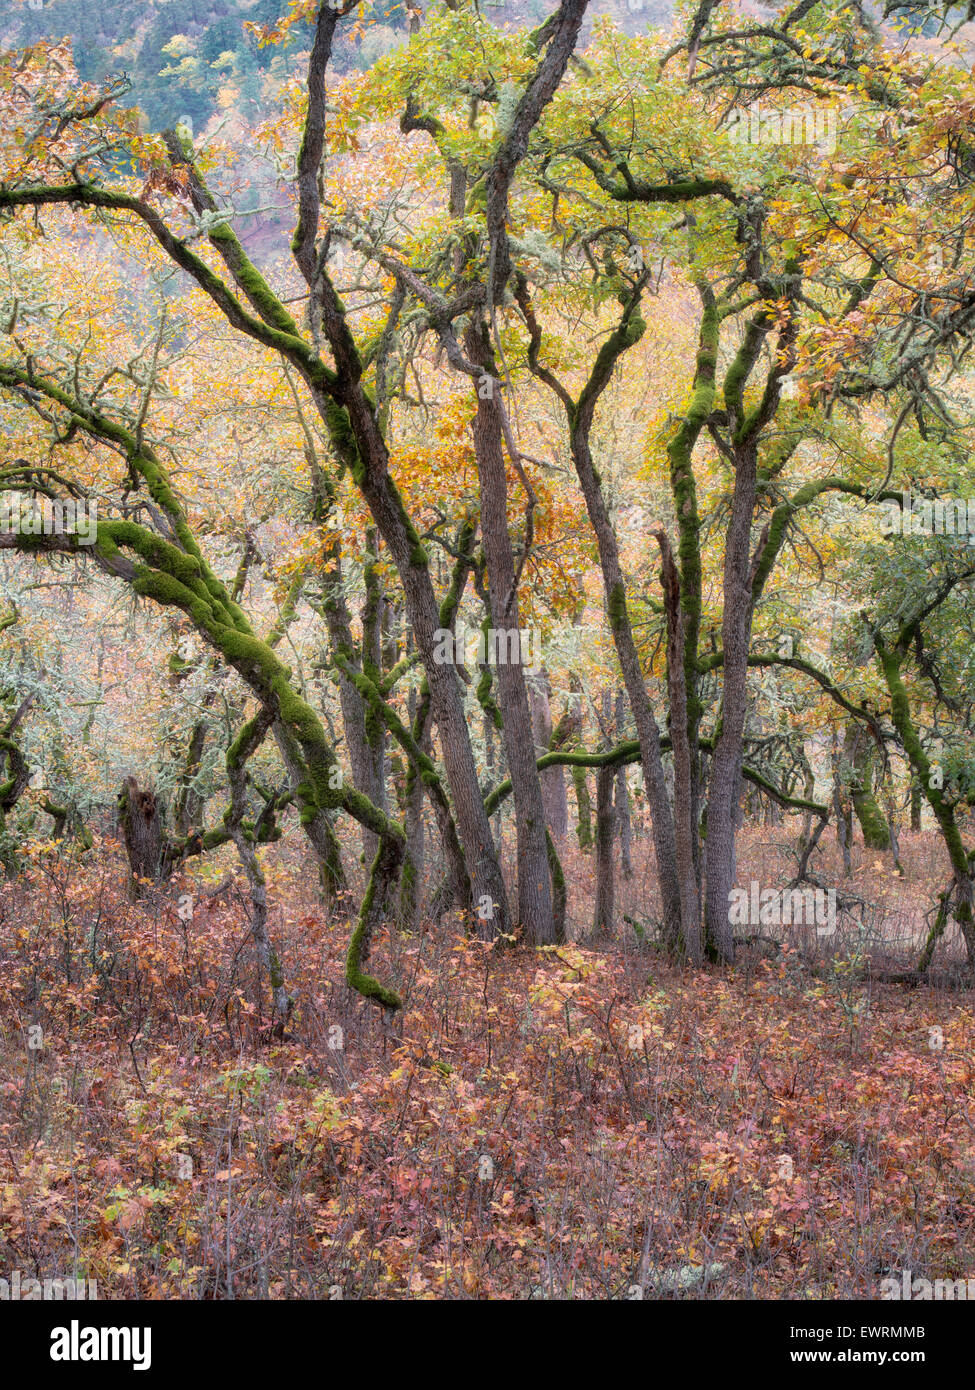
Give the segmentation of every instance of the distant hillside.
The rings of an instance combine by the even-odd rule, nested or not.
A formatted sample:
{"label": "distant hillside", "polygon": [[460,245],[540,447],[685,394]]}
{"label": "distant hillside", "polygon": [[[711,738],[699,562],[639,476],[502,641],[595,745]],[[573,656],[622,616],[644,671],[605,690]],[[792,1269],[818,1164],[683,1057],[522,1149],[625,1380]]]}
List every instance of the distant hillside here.
{"label": "distant hillside", "polygon": [[[155,129],[187,115],[197,125],[203,125],[216,108],[220,89],[231,79],[245,99],[258,100],[264,76],[285,50],[281,46],[260,48],[255,38],[242,27],[244,19],[270,25],[288,9],[286,0],[32,0],[24,0],[0,21],[0,36],[7,47],[22,47],[41,38],[71,38],[77,65],[83,79],[96,81],[123,71],[132,77],[135,103],[143,109]],[[301,46],[300,29],[289,46]],[[179,35],[188,42],[172,44]]]}
{"label": "distant hillside", "polygon": [[[286,52],[305,46],[306,25],[295,29],[289,45],[260,48],[254,36],[242,28],[245,20],[271,25],[287,11],[287,0],[15,0],[15,6],[0,18],[0,40],[5,47],[23,47],[41,38],[71,38],[80,76],[93,82],[125,71],[133,80],[133,102],[144,111],[154,130],[187,117],[199,129],[227,99],[238,105],[260,107],[268,78],[286,70]],[[368,66],[405,34],[405,6],[393,0],[372,10],[379,21],[360,43],[339,42],[333,56],[333,70]],[[673,0],[597,0],[590,13],[610,13],[627,29],[669,24]],[[497,23],[530,23],[539,21],[552,7],[548,0],[516,0],[486,7],[486,13]]]}

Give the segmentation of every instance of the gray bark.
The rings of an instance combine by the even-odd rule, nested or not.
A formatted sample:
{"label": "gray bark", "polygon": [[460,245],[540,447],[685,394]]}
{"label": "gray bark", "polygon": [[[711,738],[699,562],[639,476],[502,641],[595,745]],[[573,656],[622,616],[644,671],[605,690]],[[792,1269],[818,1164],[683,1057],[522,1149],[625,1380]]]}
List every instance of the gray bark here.
{"label": "gray bark", "polygon": [[[503,723],[502,733],[512,785],[516,823],[519,918],[530,942],[537,945],[555,942],[550,873],[541,787],[536,763],[532,725],[523,663],[500,660],[492,673]],[[472,321],[465,340],[467,355],[494,384],[491,391],[478,394],[478,407],[473,427],[479,481],[482,536],[488,577],[491,617],[494,628],[503,632],[520,630],[515,562],[507,518],[507,481],[502,443],[503,431],[496,367],[485,324]]]}
{"label": "gray bark", "polygon": [[[563,767],[552,767],[541,772],[540,776],[546,823],[555,841],[562,842],[568,833],[568,809],[565,774]],[[551,710],[551,682],[547,671],[543,670],[540,677],[532,682],[531,693],[536,752],[540,755],[550,750],[553,734]]]}
{"label": "gray bark", "polygon": [[752,441],[736,451],[736,468],[730,520],[726,536],[723,583],[724,606],[722,626],[723,677],[720,733],[713,752],[709,790],[706,851],[707,890],[706,923],[708,948],[716,957],[730,962],[734,958],[733,930],[729,918],[730,891],[734,885],[736,824],[740,795],[743,737],[747,700],[747,675],[753,605],[753,575],[750,543],[757,482],[757,449]]}

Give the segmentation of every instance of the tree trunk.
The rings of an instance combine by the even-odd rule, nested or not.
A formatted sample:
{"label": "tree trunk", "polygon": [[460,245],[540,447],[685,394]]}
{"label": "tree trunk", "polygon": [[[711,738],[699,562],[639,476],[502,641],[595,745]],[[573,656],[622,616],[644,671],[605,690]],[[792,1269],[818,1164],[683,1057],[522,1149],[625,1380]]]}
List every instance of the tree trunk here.
{"label": "tree trunk", "polygon": [[572,766],[572,779],[577,805],[577,819],[576,834],[580,849],[587,852],[593,845],[593,836],[591,806],[586,769],[580,766]]}
{"label": "tree trunk", "polygon": [[21,716],[32,701],[32,697],[27,697],[13,717],[4,725],[0,737],[0,765],[5,762],[7,775],[0,785],[0,863],[7,878],[15,878],[20,872],[20,862],[16,844],[7,829],[6,818],[13,809],[29,783],[30,769],[18,745],[12,737]]}
{"label": "tree trunk", "polygon": [[[503,778],[503,770],[499,765],[499,755],[496,751],[496,744],[495,739],[496,729],[493,717],[490,713],[485,713],[484,722],[485,752],[489,784],[492,790]],[[503,848],[502,833],[502,811],[500,805],[494,817],[494,836],[500,852]]]}
{"label": "tree trunk", "polygon": [[614,816],[613,794],[616,771],[611,765],[599,768],[597,775],[596,821],[596,891],[595,896],[594,931],[602,936],[612,937],[615,927]]}
{"label": "tree trunk", "polygon": [[493,902],[493,933],[504,933],[510,929],[510,917],[503,875],[483,804],[462,696],[454,667],[439,663],[436,654],[440,615],[431,580],[427,556],[388,469],[388,455],[375,412],[360,382],[360,367],[355,349],[337,302],[328,302],[327,293],[323,316],[343,380],[341,409],[316,380],[310,383],[319,409],[329,427],[332,440],[349,466],[377,524],[402,582],[406,611],[425,669],[458,831],[470,877],[475,904],[485,898]]}
{"label": "tree trunk", "polygon": [[757,448],[751,441],[736,451],[736,464],[731,516],[726,534],[723,585],[722,649],[723,653],[720,729],[713,752],[709,793],[706,850],[707,896],[706,919],[708,952],[727,962],[734,959],[734,940],[729,911],[730,895],[735,876],[736,819],[740,796],[744,725],[747,703],[747,666],[751,634],[753,587],[750,540],[757,481]]}
{"label": "tree trunk", "polygon": [[[364,574],[366,596],[361,615],[362,637],[362,673],[381,689],[383,660],[382,649],[384,598],[379,578],[378,563],[379,540],[376,530],[370,527],[366,532],[366,559]],[[385,753],[386,729],[377,714],[367,705],[365,714],[366,758],[366,780],[361,789],[378,808],[387,811],[385,783]],[[378,838],[367,832],[363,837],[364,858],[367,864],[371,863],[378,847]]]}
{"label": "tree trunk", "polygon": [[[302,826],[318,857],[320,881],[323,893],[330,904],[339,907],[349,891],[341,856],[341,850],[329,812],[324,807],[316,807],[313,812],[306,804],[301,813]],[[294,732],[281,718],[273,725],[273,734],[286,769],[292,791],[296,793],[305,783],[307,769],[302,748]]]}
{"label": "tree trunk", "polygon": [[876,759],[876,752],[869,733],[858,721],[850,720],[846,726],[844,742],[844,762],[849,781],[853,810],[861,827],[865,848],[886,851],[891,847],[887,822],[873,789],[873,778]]}
{"label": "tree trunk", "polygon": [[[546,824],[556,842],[564,841],[568,830],[568,808],[564,768],[560,766],[545,769],[540,775]],[[548,672],[543,670],[541,676],[531,684],[532,707],[536,751],[540,756],[551,749],[553,734],[551,711],[551,685]]]}
{"label": "tree trunk", "polygon": [[[570,675],[570,692],[564,713],[552,738],[553,747],[566,748],[581,747],[583,719],[582,704],[582,686],[577,674],[573,671]],[[576,835],[580,849],[586,851],[592,847],[593,841],[590,800],[586,770],[583,766],[571,765],[570,772],[577,809]]]}
{"label": "tree trunk", "polygon": [[[424,872],[425,844],[425,831],[423,814],[424,788],[422,779],[417,770],[412,767],[407,771],[404,798],[404,818],[407,841],[401,881],[400,907],[399,911],[401,927],[406,931],[415,932],[419,925]],[[424,712],[418,724],[419,697],[415,688],[410,690],[408,706],[411,729],[424,752],[430,754],[431,742],[429,725]],[[424,707],[430,702],[424,699]]]}
{"label": "tree trunk", "polygon": [[139,788],[136,778],[130,775],[124,779],[118,798],[119,819],[130,869],[130,895],[134,898],[140,897],[148,885],[157,883],[161,875],[164,838],[161,817],[156,796],[151,790]]}
{"label": "tree trunk", "polygon": [[[874,633],[875,647],[891,698],[892,721],[937,823],[952,866],[953,876],[954,916],[965,942],[969,972],[975,971],[975,877],[972,870],[972,860],[965,848],[955,815],[955,807],[934,783],[932,766],[911,716],[909,699],[901,673],[903,651],[887,648],[879,634]],[[934,944],[933,934],[924,947],[921,969],[927,969]]]}
{"label": "tree trunk", "polygon": [[[676,840],[673,814],[668,796],[656,720],[649,699],[628,613],[617,540],[592,459],[588,438],[592,411],[588,408],[575,414],[572,435],[573,458],[598,546],[606,606],[617,654],[640,745],[642,769],[656,855],[663,914],[663,935],[669,949],[675,949],[681,934],[681,899],[676,866]],[[579,779],[573,774],[578,794]]]}
{"label": "tree trunk", "polygon": [[681,911],[681,941],[691,964],[701,965],[704,954],[697,863],[694,849],[697,833],[686,677],[684,622],[680,580],[667,536],[662,529],[655,532],[662,554],[662,580],[668,632],[667,673],[670,702],[674,776],[674,820],[676,836],[676,861]]}
{"label": "tree trunk", "polygon": [[[555,942],[550,870],[541,787],[537,770],[530,709],[519,638],[519,661],[510,661],[512,646],[505,641],[494,675],[503,724],[502,733],[512,785],[516,821],[519,918],[529,941],[536,946]],[[515,564],[507,518],[507,483],[502,443],[503,429],[500,411],[500,385],[485,324],[473,321],[464,339],[469,358],[483,369],[487,389],[478,389],[478,405],[473,427],[479,482],[482,537],[488,578],[491,619],[494,629],[506,635],[520,632],[520,621]]]}
{"label": "tree trunk", "polygon": [[[632,837],[629,790],[626,767],[622,765],[617,769],[615,791],[615,806],[620,852],[621,872],[624,879],[630,879],[633,875],[633,869],[631,853]],[[616,695],[615,734],[617,743],[623,742],[625,727],[625,695],[621,689]]]}
{"label": "tree trunk", "polygon": [[[334,672],[337,683],[345,742],[353,785],[371,798],[375,780],[374,765],[367,729],[367,704],[351,680],[340,670]],[[323,611],[333,652],[341,652],[357,671],[363,668],[352,634],[350,614],[342,591],[343,575],[341,554],[336,540],[331,544],[329,552],[330,563],[326,578]],[[375,856],[378,840],[374,832],[363,826],[361,830],[362,853],[366,865],[370,864]]]}
{"label": "tree trunk", "polygon": [[842,765],[837,745],[835,725],[833,729],[832,763],[833,785],[833,806],[837,827],[837,841],[842,853],[844,876],[848,878],[852,872],[852,856],[851,852],[852,830],[852,810],[845,798],[847,781],[842,771]]}
{"label": "tree trunk", "polygon": [[[203,811],[203,801],[192,785],[199,772],[208,730],[207,720],[200,719],[194,724],[191,732],[183,769],[174,804],[173,823],[175,834],[185,839],[194,829],[199,828]],[[207,706],[213,698],[207,693],[202,702]]]}
{"label": "tree trunk", "polygon": [[274,1035],[281,1038],[294,1003],[285,986],[283,970],[269,933],[266,880],[252,839],[244,830],[243,822],[246,806],[246,762],[264,739],[273,720],[273,714],[263,709],[260,714],[246,725],[228,751],[227,766],[232,805],[226,823],[234,842],[249,884],[251,903],[250,910],[252,934],[260,963],[267,973],[271,991]]}

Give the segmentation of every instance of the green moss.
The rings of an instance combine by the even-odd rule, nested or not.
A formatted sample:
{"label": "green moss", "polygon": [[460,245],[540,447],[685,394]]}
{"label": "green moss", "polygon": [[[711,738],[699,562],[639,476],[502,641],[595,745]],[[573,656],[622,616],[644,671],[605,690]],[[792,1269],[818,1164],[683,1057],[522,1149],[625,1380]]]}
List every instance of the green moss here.
{"label": "green moss", "polygon": [[580,849],[586,851],[593,846],[593,837],[591,813],[591,800],[589,794],[585,770],[580,766],[574,764],[570,770],[577,803],[577,822],[576,833]]}
{"label": "green moss", "polygon": [[853,790],[852,797],[854,810],[861,827],[865,847],[882,851],[890,850],[890,841],[888,825],[875,796],[870,792],[862,790]]}
{"label": "green moss", "polygon": [[546,840],[547,856],[551,879],[552,891],[553,915],[556,942],[562,942],[565,938],[565,921],[567,901],[567,887],[564,872],[550,831],[546,828]]}
{"label": "green moss", "polygon": [[281,351],[285,352],[297,345],[306,346],[292,317],[250,260],[229,224],[224,222],[212,228],[209,233],[209,239],[217,248],[222,246],[231,251],[234,259],[234,275],[252,303],[256,305],[265,319],[276,331],[275,336],[281,340]]}
{"label": "green moss", "polygon": [[373,976],[363,971],[361,964],[363,953],[367,943],[370,913],[378,887],[379,875],[385,847],[380,843],[371,871],[369,881],[354,931],[350,940],[346,961],[346,980],[348,985],[366,998],[373,999],[383,1007],[393,1011],[403,1005],[400,996],[393,990],[383,985]]}
{"label": "green moss", "polygon": [[608,604],[608,615],[611,626],[615,631],[625,626],[627,613],[625,590],[622,582],[618,582],[613,585],[609,595]]}
{"label": "green moss", "polygon": [[647,325],[638,312],[634,312],[625,327],[626,341],[628,347],[634,346],[641,340],[645,333]]}
{"label": "green moss", "polygon": [[857,732],[855,737],[853,757],[851,796],[855,813],[860,824],[865,847],[886,852],[890,847],[889,827],[873,791],[873,780],[875,756],[870,742]]}
{"label": "green moss", "polygon": [[[965,940],[970,966],[975,960],[975,920],[970,899],[972,872],[972,864],[966,851],[955,817],[954,808],[938,787],[932,785],[932,767],[911,716],[909,698],[900,673],[902,658],[897,651],[888,648],[878,634],[874,634],[875,645],[891,698],[892,720],[930,807],[937,820],[959,888],[954,914]],[[922,957],[925,967],[931,956],[927,943]]]}

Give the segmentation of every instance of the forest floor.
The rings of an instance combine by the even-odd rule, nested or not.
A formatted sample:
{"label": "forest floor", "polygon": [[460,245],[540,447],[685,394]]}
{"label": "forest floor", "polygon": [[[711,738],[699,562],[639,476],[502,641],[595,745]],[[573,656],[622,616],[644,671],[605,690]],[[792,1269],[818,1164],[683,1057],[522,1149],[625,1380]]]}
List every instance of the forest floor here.
{"label": "forest floor", "polygon": [[[565,860],[584,945],[497,951],[447,928],[377,941],[370,968],[405,994],[406,1010],[391,1019],[350,994],[342,981],[348,921],[328,922],[302,866],[283,859],[269,870],[273,930],[297,1004],[284,1039],[268,1035],[266,992],[248,943],[245,905],[234,888],[206,897],[198,885],[177,884],[158,901],[130,904],[114,849],[80,869],[55,849],[37,851],[26,886],[4,887],[0,901],[0,1274],[96,1278],[100,1298],[508,1297],[875,1298],[885,1276],[975,1277],[975,1023],[970,992],[865,981],[857,954],[881,951],[886,921],[891,959],[924,928],[923,916],[946,877],[933,835],[903,836],[904,879],[892,874],[888,857],[857,851],[853,877],[839,886],[865,903],[828,943],[797,939],[743,950],[736,969],[676,970],[628,926],[614,941],[592,943],[581,920],[592,883],[592,862],[573,848]],[[789,828],[759,827],[742,835],[740,880],[780,885],[788,878]],[[637,839],[634,877],[621,887],[622,909],[637,922],[653,869]],[[834,883],[835,847],[828,846],[816,873]],[[196,894],[192,921],[178,917],[179,892]]]}

